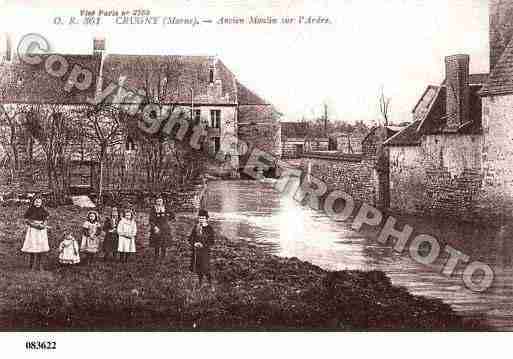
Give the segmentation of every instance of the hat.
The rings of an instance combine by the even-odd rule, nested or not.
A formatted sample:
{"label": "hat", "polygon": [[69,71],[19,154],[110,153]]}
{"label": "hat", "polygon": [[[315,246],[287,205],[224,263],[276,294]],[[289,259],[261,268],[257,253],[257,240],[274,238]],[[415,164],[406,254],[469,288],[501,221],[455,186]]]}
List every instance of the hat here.
{"label": "hat", "polygon": [[99,215],[100,214],[96,211],[88,211],[86,218],[89,219],[89,216],[92,214],[96,215],[95,216],[96,221],[99,221],[100,220]]}
{"label": "hat", "polygon": [[209,214],[207,210],[203,209],[200,209],[198,213],[198,217],[204,217],[209,218]]}

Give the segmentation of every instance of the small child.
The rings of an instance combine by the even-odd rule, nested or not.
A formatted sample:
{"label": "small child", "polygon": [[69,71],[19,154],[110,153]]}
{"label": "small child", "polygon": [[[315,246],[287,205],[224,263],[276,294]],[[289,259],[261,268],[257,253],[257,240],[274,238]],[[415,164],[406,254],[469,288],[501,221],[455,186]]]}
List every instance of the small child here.
{"label": "small child", "polygon": [[150,246],[154,248],[155,256],[155,261],[166,256],[166,250],[172,240],[172,229],[168,222],[170,220],[175,220],[175,214],[165,207],[163,197],[158,195],[155,200],[155,204],[151,209],[149,218],[150,232]]}
{"label": "small child", "polygon": [[118,250],[120,257],[120,261],[127,264],[129,255],[136,252],[135,243],[135,237],[137,233],[137,225],[131,210],[125,210],[123,218],[119,222],[117,230],[118,236]]}
{"label": "small child", "polygon": [[210,270],[210,251],[215,242],[215,232],[208,222],[209,215],[208,211],[204,209],[200,209],[198,215],[198,222],[194,227],[189,238],[189,242],[192,250],[191,257],[191,271],[198,274],[199,284],[201,285],[205,275],[210,285],[212,281]]}
{"label": "small child", "polygon": [[112,207],[111,216],[106,218],[105,222],[103,226],[103,230],[105,233],[104,241],[103,242],[104,260],[108,259],[111,254],[113,259],[117,258],[116,257],[118,246],[118,238],[117,229],[120,219],[120,215],[118,211],[117,207]]}
{"label": "small child", "polygon": [[78,241],[74,238],[72,234],[67,233],[62,241],[59,246],[59,263],[63,265],[71,265],[80,263],[79,248]]}
{"label": "small child", "polygon": [[92,211],[88,212],[86,221],[82,224],[82,238],[80,251],[87,253],[87,261],[92,262],[96,254],[99,250],[100,244],[100,227],[101,227],[98,216],[98,212]]}

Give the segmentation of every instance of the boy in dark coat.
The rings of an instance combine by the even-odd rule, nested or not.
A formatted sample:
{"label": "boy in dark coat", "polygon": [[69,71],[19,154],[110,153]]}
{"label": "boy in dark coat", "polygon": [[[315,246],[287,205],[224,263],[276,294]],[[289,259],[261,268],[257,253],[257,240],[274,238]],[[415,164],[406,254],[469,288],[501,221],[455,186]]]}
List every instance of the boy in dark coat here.
{"label": "boy in dark coat", "polygon": [[191,234],[189,240],[192,249],[191,264],[191,271],[198,274],[200,286],[202,283],[203,277],[206,276],[209,283],[211,283],[210,264],[210,249],[213,245],[215,241],[215,234],[213,228],[208,223],[209,213],[203,209],[198,212],[198,222]]}
{"label": "boy in dark coat", "polygon": [[104,241],[103,242],[104,260],[108,259],[111,254],[113,259],[117,258],[116,257],[118,246],[118,240],[117,227],[119,223],[121,217],[118,211],[117,207],[113,207],[111,211],[111,216],[107,218],[104,224],[103,229],[105,233]]}
{"label": "boy in dark coat", "polygon": [[151,208],[149,217],[150,233],[150,246],[155,250],[155,262],[159,257],[164,258],[166,254],[166,250],[172,240],[172,230],[169,224],[169,220],[175,221],[175,213],[165,208],[163,197],[158,195],[155,200],[155,205]]}

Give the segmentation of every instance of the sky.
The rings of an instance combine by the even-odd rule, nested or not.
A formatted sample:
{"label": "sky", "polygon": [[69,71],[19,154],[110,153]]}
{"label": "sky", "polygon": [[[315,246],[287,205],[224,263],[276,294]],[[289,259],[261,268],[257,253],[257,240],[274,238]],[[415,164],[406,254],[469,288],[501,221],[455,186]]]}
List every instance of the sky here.
{"label": "sky", "polygon": [[[391,98],[391,122],[398,123],[411,120],[411,110],[427,85],[440,83],[444,76],[444,56],[463,52],[471,56],[471,73],[488,72],[488,0],[281,0],[244,1],[240,0],[150,0],[76,1],[50,0],[45,2],[22,0],[0,0],[0,32],[9,32],[15,43],[25,33],[39,33],[47,38],[55,52],[68,53],[92,53],[92,38],[99,36],[106,37],[108,53],[127,54],[156,54],[217,55],[237,76],[240,81],[273,104],[283,115],[283,120],[293,121],[320,116],[325,102],[328,106],[329,120],[354,122],[360,120],[370,124],[380,121],[378,98],[382,87],[386,96]],[[100,25],[57,25],[53,23],[57,16],[67,22],[71,16],[79,17],[81,10],[127,10],[148,9],[153,16],[195,16],[212,19],[214,23],[203,23],[197,26],[183,25],[135,25],[115,24],[114,17],[103,17]],[[221,16],[227,17],[272,16],[323,16],[329,18],[329,24],[221,25],[215,23]]]}

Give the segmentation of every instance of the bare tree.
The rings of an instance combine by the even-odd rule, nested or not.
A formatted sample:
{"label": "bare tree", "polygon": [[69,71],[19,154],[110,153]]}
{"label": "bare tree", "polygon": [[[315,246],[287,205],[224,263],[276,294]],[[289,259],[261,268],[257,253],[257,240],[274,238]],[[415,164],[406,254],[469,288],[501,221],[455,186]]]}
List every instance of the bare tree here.
{"label": "bare tree", "polygon": [[[68,111],[60,105],[38,105],[29,105],[23,108],[23,112],[25,119],[25,126],[31,137],[37,141],[41,148],[44,154],[47,182],[49,190],[53,193],[66,191],[69,177],[68,173],[70,154],[70,141],[74,135],[76,127]],[[30,144],[30,150],[32,153],[32,146]],[[32,157],[28,159],[32,162]]]}
{"label": "bare tree", "polygon": [[5,153],[6,161],[10,169],[10,176],[12,181],[14,180],[15,174],[20,168],[18,141],[21,135],[20,133],[23,128],[21,124],[20,112],[16,110],[10,113],[2,107],[0,107],[0,143]]}
{"label": "bare tree", "polygon": [[389,125],[389,121],[390,107],[391,98],[385,96],[384,90],[384,86],[381,86],[381,89],[379,97],[379,109],[382,116],[384,122],[384,126],[388,126]]}
{"label": "bare tree", "polygon": [[124,140],[122,136],[122,119],[125,115],[124,112],[114,106],[105,103],[101,103],[96,105],[84,107],[80,112],[81,122],[81,133],[86,140],[90,140],[96,149],[96,153],[99,165],[98,204],[102,203],[103,190],[104,184],[104,172],[107,155],[109,148],[123,144]]}
{"label": "bare tree", "polygon": [[[162,113],[153,115],[166,118],[161,124],[161,131],[153,135],[144,134],[139,132],[136,137],[144,163],[148,187],[153,191],[162,190],[171,184],[184,184],[190,176],[196,175],[200,167],[191,156],[192,149],[182,146],[167,133],[163,133],[163,129],[172,118],[180,118],[192,124],[193,89],[190,89],[191,113],[175,104],[180,101],[174,95],[184,90],[181,86],[180,77],[183,72],[183,65],[178,58],[172,57],[161,58],[157,60],[142,57],[135,60],[133,65],[138,74],[142,77],[144,98],[141,105],[153,104],[160,108]],[[202,68],[191,70],[192,75],[201,73]]]}

